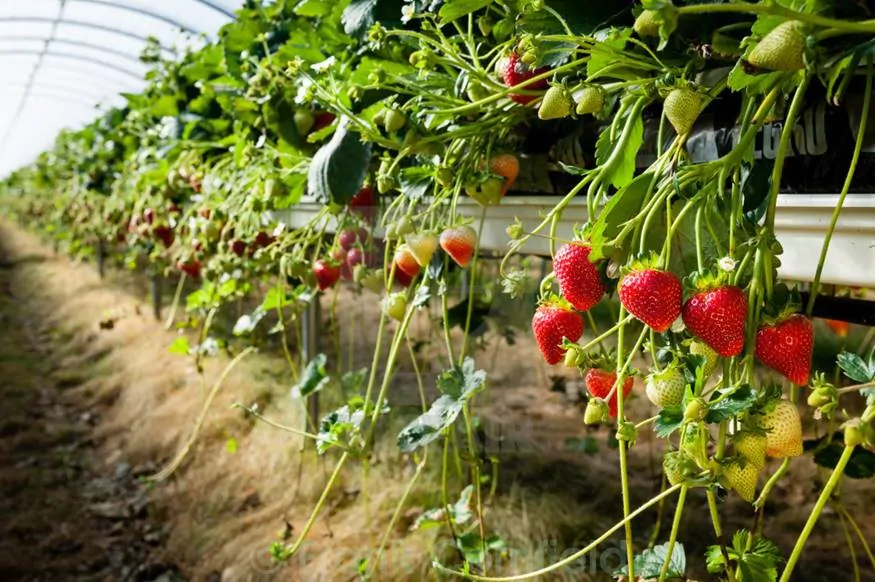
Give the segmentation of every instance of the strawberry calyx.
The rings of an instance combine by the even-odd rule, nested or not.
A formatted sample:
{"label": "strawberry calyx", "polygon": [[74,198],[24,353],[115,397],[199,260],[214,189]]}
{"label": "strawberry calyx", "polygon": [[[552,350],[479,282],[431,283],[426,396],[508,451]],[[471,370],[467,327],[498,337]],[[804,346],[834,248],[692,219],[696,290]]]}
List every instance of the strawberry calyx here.
{"label": "strawberry calyx", "polygon": [[704,270],[700,271],[696,271],[684,278],[685,287],[695,294],[711,291],[732,284],[732,279],[731,274],[721,270]]}
{"label": "strawberry calyx", "polygon": [[638,271],[647,270],[665,270],[662,266],[661,256],[654,251],[650,251],[650,252],[636,257],[629,263],[621,268],[621,276]]}
{"label": "strawberry calyx", "polygon": [[760,327],[767,326],[772,326],[787,320],[792,316],[800,313],[802,306],[801,297],[797,289],[790,290],[784,283],[778,283],[775,287],[771,298],[762,309],[759,324]]}

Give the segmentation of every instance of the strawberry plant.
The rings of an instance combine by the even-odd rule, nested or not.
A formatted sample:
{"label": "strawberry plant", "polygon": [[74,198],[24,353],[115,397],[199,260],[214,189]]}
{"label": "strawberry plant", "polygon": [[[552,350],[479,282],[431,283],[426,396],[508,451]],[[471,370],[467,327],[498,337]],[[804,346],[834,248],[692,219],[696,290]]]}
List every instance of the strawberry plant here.
{"label": "strawberry plant", "polygon": [[[189,330],[172,347],[200,362],[221,347],[232,354],[232,367],[268,335],[278,335],[297,399],[312,399],[340,384],[339,407],[288,431],[312,441],[312,449],[334,461],[324,492],[293,539],[278,540],[269,550],[275,561],[289,560],[303,548],[344,470],[367,469],[391,426],[390,392],[401,354],[414,353],[410,324],[424,313],[437,325],[443,366],[430,401],[417,368],[420,413],[408,421],[392,442],[416,467],[379,543],[359,564],[360,577],[377,581],[389,538],[427,466],[440,470],[440,496],[416,524],[443,527],[457,555],[433,562],[436,575],[477,580],[524,580],[561,571],[621,531],[626,564],[613,574],[631,579],[684,579],[689,575],[681,533],[691,497],[707,504],[714,543],[700,560],[710,574],[729,581],[791,580],[811,535],[845,478],[872,478],[875,408],[873,357],[843,351],[831,369],[816,365],[814,314],[831,237],[857,172],[872,107],[875,23],[862,3],[789,0],[749,2],[645,0],[636,2],[354,0],[334,3],[303,2],[251,3],[206,47],[165,62],[153,46],[143,57],[154,64],[146,90],[85,128],[60,135],[52,149],[5,180],[3,201],[19,218],[85,257],[99,240],[120,263],[179,278],[169,325]],[[475,357],[486,304],[497,303],[487,253],[500,252],[500,286],[517,301],[536,286],[537,304],[514,310],[529,318],[536,345],[547,365],[565,364],[587,387],[582,422],[607,427],[616,442],[621,520],[580,550],[530,572],[496,573],[503,545],[488,516],[500,475],[476,438],[478,395],[491,388]],[[812,281],[797,284],[779,279],[783,251],[776,234],[779,195],[793,179],[792,164],[806,152],[805,119],[818,107],[837,107],[854,97],[860,103],[852,150],[840,169],[845,175]],[[823,481],[806,522],[786,554],[761,533],[765,510],[793,460],[805,454],[822,468]],[[348,324],[335,307],[341,287],[380,307],[371,362],[366,371],[345,369],[338,328]],[[662,445],[664,488],[633,508],[629,455],[644,430],[653,430]],[[290,343],[287,331],[315,310],[321,298],[332,299],[329,357]],[[512,221],[518,190],[538,190],[538,158],[570,185],[544,200],[535,219]],[[669,497],[677,500],[667,539],[644,540],[642,520]],[[553,269],[536,283],[515,258],[545,239]],[[750,530],[725,531],[726,499],[736,496],[750,506]],[[508,246],[486,244],[494,215],[507,219]],[[581,150],[571,161],[544,144],[558,134]],[[653,407],[639,419],[629,403],[643,392]],[[247,300],[256,306],[226,326],[221,318]],[[719,140],[711,126],[720,109],[731,122]],[[159,478],[170,476],[193,447],[190,441]],[[562,218],[577,223],[572,232],[560,232]]]}

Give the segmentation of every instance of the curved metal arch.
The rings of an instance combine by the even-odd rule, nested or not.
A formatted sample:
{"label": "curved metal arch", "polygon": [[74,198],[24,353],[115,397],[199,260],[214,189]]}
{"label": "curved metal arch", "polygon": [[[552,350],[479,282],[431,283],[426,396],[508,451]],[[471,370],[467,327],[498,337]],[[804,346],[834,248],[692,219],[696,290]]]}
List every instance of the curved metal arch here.
{"label": "curved metal arch", "polygon": [[234,12],[223,7],[209,0],[194,0],[196,3],[201,4],[221,13],[231,19],[237,18]]}
{"label": "curved metal arch", "polygon": [[[114,97],[122,98],[118,92],[110,92],[102,94],[91,94],[80,91],[80,88],[73,85],[38,82],[34,82],[32,86],[35,89],[45,89],[77,96],[83,99],[92,99],[95,104],[102,100]],[[27,89],[27,83],[9,82],[0,82],[0,87],[9,87]]]}
{"label": "curved metal arch", "polygon": [[[49,44],[60,44],[98,50],[139,64],[143,64],[138,57],[120,50],[103,46],[97,44],[80,41],[56,38],[52,38]],[[0,42],[45,42],[47,39],[43,37],[31,36],[7,36],[0,38]]]}
{"label": "curved metal arch", "polygon": [[114,8],[152,18],[173,26],[191,34],[197,34],[201,32],[191,28],[184,24],[168,16],[144,8],[116,3],[109,0],[67,0],[73,2],[85,3]]}
{"label": "curved metal arch", "polygon": [[[97,80],[103,81],[112,85],[111,87],[103,86],[102,87],[116,92],[137,91],[142,90],[142,84],[139,85],[127,79],[124,79],[119,76],[102,74],[99,70],[70,66],[59,69],[58,66],[50,66],[44,64],[41,68],[40,74],[53,75],[60,73],[67,78],[73,78],[84,81]],[[140,79],[141,83],[144,79]]]}
{"label": "curved metal arch", "polygon": [[62,102],[68,105],[71,101],[74,103],[84,108],[94,109],[98,109],[98,103],[87,101],[86,98],[79,96],[72,96],[65,94],[56,93],[51,91],[42,91],[34,87],[30,94],[30,97],[42,98]]}
{"label": "curved metal arch", "polygon": [[[151,41],[150,37],[145,36],[132,32],[94,23],[74,20],[64,19],[59,24],[66,24],[115,34],[136,40],[145,43]],[[54,24],[56,19],[45,17],[0,16],[0,23],[6,22],[37,23],[41,23]],[[170,47],[165,46],[159,42],[159,47],[164,51],[172,54],[176,54],[176,50]]]}
{"label": "curved metal arch", "polygon": [[86,56],[61,53],[50,51],[19,50],[11,49],[10,50],[0,49],[0,55],[42,55],[91,63],[100,66],[122,73],[138,80],[142,80],[146,71],[140,73],[136,73],[125,68],[102,60]]}

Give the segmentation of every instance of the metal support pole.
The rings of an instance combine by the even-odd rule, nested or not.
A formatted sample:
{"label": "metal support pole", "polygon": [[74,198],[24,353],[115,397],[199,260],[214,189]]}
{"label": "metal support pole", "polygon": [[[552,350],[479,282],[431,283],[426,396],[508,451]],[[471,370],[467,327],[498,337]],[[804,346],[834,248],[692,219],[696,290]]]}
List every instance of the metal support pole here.
{"label": "metal support pole", "polygon": [[161,295],[161,279],[159,273],[153,273],[151,277],[151,292],[153,312],[156,321],[161,321],[162,298]]}
{"label": "metal support pole", "polygon": [[[301,330],[303,365],[306,366],[319,352],[319,330],[321,319],[321,307],[320,302],[321,294],[317,294],[303,312],[301,320]],[[308,415],[314,425],[314,429],[318,431],[319,415],[319,395],[318,392],[307,395],[308,401]]]}
{"label": "metal support pole", "polygon": [[98,273],[100,278],[103,279],[105,278],[105,244],[102,238],[98,240],[96,248],[96,256]]}

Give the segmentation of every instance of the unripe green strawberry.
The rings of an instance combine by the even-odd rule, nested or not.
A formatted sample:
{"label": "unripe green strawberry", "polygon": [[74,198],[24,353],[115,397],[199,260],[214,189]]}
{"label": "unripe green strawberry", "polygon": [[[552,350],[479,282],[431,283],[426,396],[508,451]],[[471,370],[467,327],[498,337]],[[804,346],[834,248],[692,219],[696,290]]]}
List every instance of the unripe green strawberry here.
{"label": "unripe green strawberry", "polygon": [[312,129],[315,122],[315,118],[311,112],[306,110],[297,110],[294,114],[294,122],[299,135],[302,136],[306,136],[310,131]]}
{"label": "unripe green strawberry", "polygon": [[543,120],[548,120],[559,119],[567,117],[571,114],[574,103],[569,93],[564,87],[558,86],[552,86],[547,91],[542,99],[538,112],[538,117]]}
{"label": "unripe green strawberry", "polygon": [[701,111],[702,105],[702,99],[700,95],[689,88],[674,88],[665,99],[664,104],[664,108],[665,114],[679,136],[683,136],[689,133]]}
{"label": "unripe green strawberry", "polygon": [[588,425],[600,424],[609,421],[609,407],[607,402],[600,398],[590,398],[587,403],[584,414],[584,423]]}
{"label": "unripe green strawberry", "polygon": [[384,309],[387,316],[398,321],[403,320],[406,313],[407,303],[405,295],[399,292],[400,293],[394,293],[385,298],[384,303]]}
{"label": "unripe green strawberry", "polygon": [[769,457],[778,458],[796,457],[803,453],[801,420],[795,404],[785,400],[780,400],[773,410],[757,418],[758,426],[766,432],[766,453]]}
{"label": "unripe green strawberry", "polygon": [[438,247],[438,237],[431,233],[417,233],[406,236],[406,242],[417,263],[422,267],[427,267]]}
{"label": "unripe green strawberry", "polygon": [[781,71],[794,71],[803,69],[805,65],[803,56],[806,40],[806,32],[805,23],[798,21],[787,21],[777,26],[768,33],[754,48],[747,59],[750,64],[762,69]]}
{"label": "unripe green strawberry", "polygon": [[736,453],[740,455],[750,464],[759,469],[764,468],[766,461],[766,455],[767,439],[765,435],[750,431],[740,431],[733,436],[732,440]]}
{"label": "unripe green strawberry", "polygon": [[694,474],[698,468],[693,459],[681,451],[672,451],[665,453],[663,459],[663,468],[667,479],[671,485],[676,485],[685,481],[689,475]]}
{"label": "unripe green strawberry", "polygon": [[660,22],[657,18],[658,15],[656,11],[650,10],[643,10],[636,19],[633,26],[633,30],[641,37],[658,37],[659,35]]}
{"label": "unripe green strawberry", "polygon": [[737,492],[746,502],[753,502],[755,495],[759,470],[753,464],[749,463],[743,466],[738,461],[734,461],[723,468],[723,475],[726,485]]}
{"label": "unripe green strawberry", "polygon": [[604,92],[601,88],[590,86],[582,89],[577,96],[576,114],[580,115],[595,114],[603,110],[605,101]]}
{"label": "unripe green strawberry", "polygon": [[707,414],[708,406],[704,399],[700,398],[695,398],[686,405],[684,412],[684,420],[691,422],[697,422],[703,420]]}
{"label": "unripe green strawberry", "polygon": [[718,354],[705,343],[698,341],[693,341],[690,345],[690,354],[701,356],[705,358],[704,373],[704,380],[707,380],[714,373],[717,364]]}
{"label": "unripe green strawberry", "polygon": [[683,399],[686,382],[683,372],[677,366],[671,366],[663,370],[650,374],[646,380],[646,394],[648,398],[653,404],[659,408],[673,407],[680,405]]}
{"label": "unripe green strawberry", "polygon": [[844,443],[846,447],[854,447],[864,444],[865,438],[859,420],[855,419],[856,420],[849,421],[843,426],[844,432]]}
{"label": "unripe green strawberry", "polygon": [[390,109],[385,113],[384,128],[387,133],[393,133],[398,131],[403,128],[407,120],[405,115],[400,111],[396,109]]}

